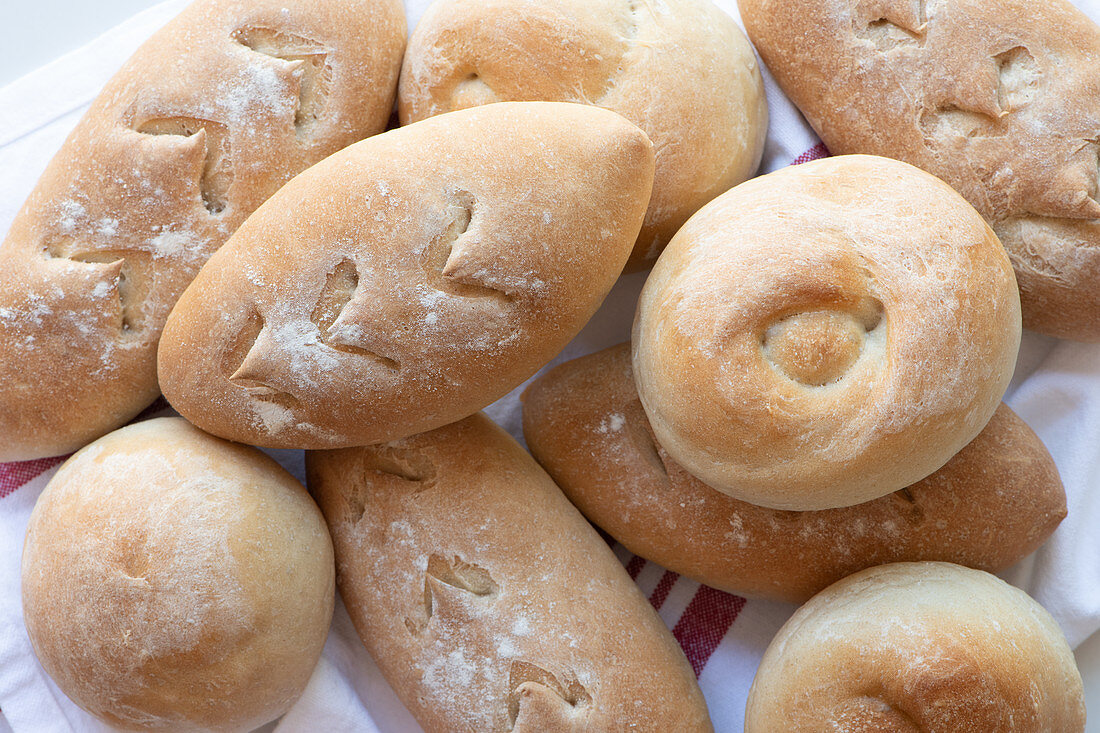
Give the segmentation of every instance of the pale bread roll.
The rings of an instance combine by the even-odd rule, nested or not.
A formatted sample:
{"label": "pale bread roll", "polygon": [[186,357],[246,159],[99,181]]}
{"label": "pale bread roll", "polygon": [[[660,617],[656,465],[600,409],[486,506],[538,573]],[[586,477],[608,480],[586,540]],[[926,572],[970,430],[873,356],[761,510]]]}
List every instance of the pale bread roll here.
{"label": "pale bread roll", "polygon": [[398,0],[198,0],[147,41],[111,79],[53,159],[14,221],[0,254],[0,461],[11,461],[70,452],[130,420],[157,397],[156,350],[162,327],[173,304],[204,262],[261,203],[298,172],[351,143],[383,130],[391,113],[406,32],[403,6]]}
{"label": "pale bread roll", "polygon": [[690,475],[657,444],[637,396],[627,343],[562,364],[535,380],[523,395],[523,431],[531,452],[583,514],[632,552],[707,585],[743,596],[802,602],[839,579],[870,566],[898,561],[943,560],[997,573],[1039,548],[1066,515],[1066,497],[1054,461],[1035,433],[1003,402],[981,433],[938,471],[902,491],[851,507],[807,512],[791,512],[754,506],[718,492]]}
{"label": "pale bread roll", "polygon": [[901,159],[937,175],[961,193],[991,224],[1011,256],[1021,290],[1024,326],[1060,337],[1091,341],[1100,340],[1100,89],[1100,27],[1067,0],[740,0],[739,7],[748,31],[772,74],[833,153],[869,153]]}
{"label": "pale bread roll", "polygon": [[1084,730],[1085,711],[1081,678],[1064,635],[1048,613],[1023,592],[984,572],[946,563],[897,563],[865,570],[836,583],[810,600],[780,630],[763,657],[748,698],[745,733],[823,733],[840,730],[850,733],[956,733],[962,731],[990,733],[1079,733]]}
{"label": "pale bread roll", "polygon": [[652,185],[653,147],[640,129],[610,111],[575,104],[532,102],[489,105],[437,117],[363,141],[335,155],[296,178],[264,205],[203,268],[170,316],[159,353],[160,383],[172,406],[203,429],[229,439],[271,447],[335,448],[377,443],[431,429],[468,416],[507,393],[552,358],[587,322],[617,278],[640,226]]}
{"label": "pale bread roll", "polygon": [[99,439],[69,459],[52,478],[33,510],[24,546],[22,576],[24,621],[39,661],[65,694],[98,719],[124,729],[183,731],[248,731],[281,715],[300,696],[318,660],[329,629],[334,599],[333,549],[322,516],[300,483],[260,451],[213,438],[175,417],[133,424]]}
{"label": "pale bread roll", "polygon": [[404,61],[398,98],[402,124],[442,113],[498,101],[546,100],[592,104],[620,113],[646,131],[656,147],[656,168],[653,196],[626,269],[648,268],[687,218],[710,200],[753,175],[760,163],[768,124],[768,112],[761,75],[753,50],[736,22],[708,0],[436,0],[415,27]]}
{"label": "pale bread roll", "polygon": [[457,423],[387,445],[306,454],[309,485],[325,513],[336,549],[338,586],[358,633],[388,681],[427,733],[579,733],[583,731],[637,731],[641,733],[693,733],[713,730],[703,698],[681,649],[608,547],[528,454],[511,437],[480,414]]}
{"label": "pale bread roll", "polygon": [[655,267],[641,294],[634,326],[633,365],[640,398],[661,446],[682,466],[709,485],[745,502],[778,509],[811,510],[853,505],[895,492],[933,473],[976,436],[992,416],[1011,377],[1021,337],[1019,298],[1010,262],[995,235],[969,204],[943,182],[905,163],[868,156],[844,156],[792,167],[742,184],[705,207],[680,230]]}

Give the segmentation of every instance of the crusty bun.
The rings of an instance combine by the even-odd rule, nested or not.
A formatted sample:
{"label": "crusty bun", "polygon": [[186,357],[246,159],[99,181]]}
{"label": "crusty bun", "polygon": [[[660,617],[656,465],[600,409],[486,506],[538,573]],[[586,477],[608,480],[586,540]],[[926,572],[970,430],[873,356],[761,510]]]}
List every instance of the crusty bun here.
{"label": "crusty bun", "polygon": [[790,512],[754,506],[709,488],[677,464],[655,440],[638,398],[630,365],[630,345],[624,344],[560,365],[535,381],[523,395],[523,430],[530,450],[574,504],[590,519],[634,553],[712,587],[745,596],[801,602],[841,578],[866,567],[897,561],[943,560],[995,572],[1012,565],[1042,545],[1066,515],[1066,498],[1055,464],[1039,438],[1003,403],[980,434],[937,472],[904,490],[851,507],[807,512]]}
{"label": "crusty bun", "polygon": [[1020,339],[1019,297],[1009,260],[994,234],[970,205],[940,180],[904,163],[867,156],[846,156],[795,166],[742,184],[705,207],[680,230],[655,267],[641,294],[634,326],[633,365],[640,398],[660,444],[689,472],[720,491],[757,505],[790,510],[826,509],[861,503],[909,486],[939,468],[976,436],[992,416],[1012,375]]}
{"label": "crusty bun", "polygon": [[1079,733],[1084,730],[1085,711],[1081,678],[1063,634],[1047,612],[1023,592],[984,572],[945,563],[897,563],[868,569],[840,581],[814,597],[785,624],[765,652],[748,697],[745,733],[813,733],[842,730],[851,733],[915,733],[919,731],[1033,733]]}
{"label": "crusty bun", "polygon": [[335,541],[338,586],[359,635],[395,691],[428,733],[570,733],[578,731],[637,731],[641,733],[700,733],[712,730],[705,703],[682,650],[607,546],[528,454],[508,435],[480,414],[457,423],[391,444],[307,454],[308,484],[322,507]]}
{"label": "crusty bun", "polygon": [[390,115],[405,38],[405,16],[399,0],[198,0],[146,42],[109,82],[51,162],[15,220],[0,252],[0,463],[71,452],[133,418],[158,396],[155,350],[170,309],[201,266],[254,209],[296,173],[353,142],[383,130]]}
{"label": "crusty bun", "polygon": [[629,0],[439,0],[431,5],[414,30],[404,61],[398,98],[402,124],[442,113],[497,101],[547,100],[591,104],[615,111],[641,127],[653,141],[657,153],[653,197],[626,269],[648,268],[685,220],[710,200],[753,175],[761,159],[768,122],[763,83],[754,52],[737,24],[708,0],[663,0],[656,2]]}
{"label": "crusty bun", "polygon": [[1100,341],[1100,89],[1100,26],[1066,0],[956,0],[875,2],[847,0],[739,0],[739,7],[748,31],[777,81],[834,153],[869,153],[900,159],[935,174],[961,193],[991,224],[1011,256],[1020,285],[1024,326],[1065,338]]}
{"label": "crusty bun", "polygon": [[575,104],[533,102],[490,105],[439,116],[368,139],[335,155],[296,178],[253,215],[203,269],[170,315],[159,353],[160,383],[172,406],[205,430],[229,439],[271,447],[336,448],[383,442],[430,429],[468,416],[510,391],[556,355],[592,316],[619,275],[640,226],[652,185],[653,145],[638,128],[613,112]]}
{"label": "crusty bun", "polygon": [[52,478],[33,510],[24,546],[22,576],[24,621],[38,659],[63,692],[88,712],[111,725],[128,729],[180,731],[248,731],[281,715],[301,694],[320,656],[332,616],[334,581],[333,550],[322,516],[300,483],[260,451],[210,437],[178,418],[161,418],[131,425],[99,439],[68,460]]}

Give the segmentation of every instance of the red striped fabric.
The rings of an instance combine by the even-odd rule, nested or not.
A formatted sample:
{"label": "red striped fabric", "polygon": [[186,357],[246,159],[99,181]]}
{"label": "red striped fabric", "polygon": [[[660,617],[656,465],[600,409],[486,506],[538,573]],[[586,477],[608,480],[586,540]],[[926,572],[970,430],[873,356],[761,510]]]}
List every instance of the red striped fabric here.
{"label": "red striped fabric", "polygon": [[665,571],[650,598],[650,602],[657,611],[660,611],[663,605],[676,581],[681,576],[671,571]]}
{"label": "red striped fabric", "polygon": [[820,142],[800,155],[792,161],[791,165],[797,165],[805,163],[830,156],[830,152],[824,144]]}
{"label": "red striped fabric", "polygon": [[4,463],[0,464],[0,498],[6,497],[38,476],[61,463],[68,456],[61,456],[27,461]]}
{"label": "red striped fabric", "polygon": [[681,646],[697,677],[700,675],[711,656],[726,635],[746,603],[745,599],[705,586],[701,585],[672,631],[673,635]]}

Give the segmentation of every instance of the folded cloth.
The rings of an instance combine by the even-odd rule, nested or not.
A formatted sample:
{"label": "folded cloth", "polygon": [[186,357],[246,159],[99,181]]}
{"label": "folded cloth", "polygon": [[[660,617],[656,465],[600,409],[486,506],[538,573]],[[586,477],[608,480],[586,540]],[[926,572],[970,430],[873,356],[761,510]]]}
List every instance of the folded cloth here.
{"label": "folded cloth", "polygon": [[[1069,343],[1026,333],[1016,374],[1006,399],[1047,443],[1059,467],[1069,496],[1069,516],[1048,544],[1004,576],[1032,594],[1053,614],[1075,647],[1100,627],[1100,532],[1100,419],[1100,346]],[[45,165],[103,84],[143,40],[186,5],[188,0],[169,0],[135,17],[86,46],[0,90],[0,231],[5,231]],[[718,732],[742,731],[746,696],[759,660],[770,639],[795,608],[789,605],[741,598],[705,587],[615,547],[616,553],[680,643],[698,676]],[[61,459],[0,464],[0,711],[0,733],[7,723],[15,733],[51,731],[108,731],[61,694],[36,661],[22,622],[19,571],[23,537],[32,506]],[[339,601],[321,661],[300,701],[278,722],[266,727],[284,733],[312,731],[414,732],[420,730],[368,657]],[[829,153],[764,70],[771,120],[762,173],[821,157]],[[586,329],[554,360],[555,364],[628,339],[636,300],[646,275],[640,273],[622,278]],[[519,395],[523,386],[487,409],[489,415],[521,441]],[[298,478],[304,477],[301,451],[270,452]],[[412,29],[428,4],[427,0],[406,1]],[[1100,23],[1100,0],[1075,0],[1078,6]],[[735,0],[717,0],[717,4],[738,19]],[[143,416],[171,414],[162,402]]]}

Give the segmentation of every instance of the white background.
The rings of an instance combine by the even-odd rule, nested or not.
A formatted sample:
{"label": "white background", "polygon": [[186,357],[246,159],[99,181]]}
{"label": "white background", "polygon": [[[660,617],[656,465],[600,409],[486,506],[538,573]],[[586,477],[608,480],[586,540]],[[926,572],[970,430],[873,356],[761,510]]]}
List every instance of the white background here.
{"label": "white background", "polygon": [[[156,4],[160,0],[0,0],[0,87],[90,41],[108,29],[140,11]],[[1085,682],[1089,719],[1088,731],[1100,731],[1100,633],[1078,647],[1076,654]],[[0,731],[6,727],[0,718]]]}

